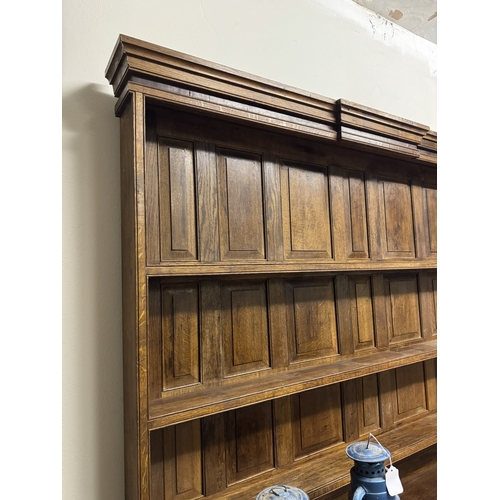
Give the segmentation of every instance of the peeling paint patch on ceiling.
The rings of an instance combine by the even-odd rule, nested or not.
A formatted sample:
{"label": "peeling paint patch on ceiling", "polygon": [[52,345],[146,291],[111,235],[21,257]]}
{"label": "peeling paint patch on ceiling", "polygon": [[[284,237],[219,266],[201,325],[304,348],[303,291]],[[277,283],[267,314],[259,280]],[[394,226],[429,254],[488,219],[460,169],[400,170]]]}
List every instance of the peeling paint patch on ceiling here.
{"label": "peeling paint patch on ceiling", "polygon": [[401,19],[403,17],[403,13],[400,10],[396,9],[397,10],[392,10],[389,12],[389,16],[395,20],[397,21]]}
{"label": "peeling paint patch on ceiling", "polygon": [[417,35],[437,44],[437,0],[352,0],[356,3],[364,7],[410,31]]}

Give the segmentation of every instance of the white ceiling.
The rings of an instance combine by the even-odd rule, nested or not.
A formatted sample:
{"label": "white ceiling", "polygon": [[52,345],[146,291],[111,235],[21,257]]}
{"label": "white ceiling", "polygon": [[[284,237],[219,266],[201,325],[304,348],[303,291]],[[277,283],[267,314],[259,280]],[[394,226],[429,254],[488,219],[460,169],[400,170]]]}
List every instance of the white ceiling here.
{"label": "white ceiling", "polygon": [[353,0],[353,1],[400,26],[436,44],[437,44],[437,0]]}

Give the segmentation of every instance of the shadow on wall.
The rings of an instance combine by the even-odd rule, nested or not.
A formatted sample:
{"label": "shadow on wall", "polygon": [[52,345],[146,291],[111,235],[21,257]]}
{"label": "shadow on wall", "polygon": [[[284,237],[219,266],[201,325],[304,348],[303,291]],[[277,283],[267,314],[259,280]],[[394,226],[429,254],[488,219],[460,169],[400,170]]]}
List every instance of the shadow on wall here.
{"label": "shadow on wall", "polygon": [[81,493],[86,491],[86,500],[120,500],[124,499],[123,459],[122,360],[121,327],[121,277],[119,147],[119,121],[114,115],[115,99],[104,85],[91,84],[63,95],[63,440],[63,498],[81,498]]}

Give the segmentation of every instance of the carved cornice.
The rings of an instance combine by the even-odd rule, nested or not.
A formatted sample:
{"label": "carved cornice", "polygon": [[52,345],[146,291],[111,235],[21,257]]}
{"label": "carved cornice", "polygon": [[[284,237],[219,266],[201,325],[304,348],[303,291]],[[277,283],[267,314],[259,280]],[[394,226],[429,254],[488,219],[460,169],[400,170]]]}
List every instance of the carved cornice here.
{"label": "carved cornice", "polygon": [[342,99],[336,100],[301,90],[127,36],[120,35],[106,70],[105,75],[118,98],[116,113],[120,114],[122,105],[128,94],[133,91],[142,92],[151,99],[166,102],[175,106],[249,122],[253,124],[306,135],[337,142],[359,149],[369,149],[380,154],[403,157],[432,164],[436,163],[437,134],[424,125]]}

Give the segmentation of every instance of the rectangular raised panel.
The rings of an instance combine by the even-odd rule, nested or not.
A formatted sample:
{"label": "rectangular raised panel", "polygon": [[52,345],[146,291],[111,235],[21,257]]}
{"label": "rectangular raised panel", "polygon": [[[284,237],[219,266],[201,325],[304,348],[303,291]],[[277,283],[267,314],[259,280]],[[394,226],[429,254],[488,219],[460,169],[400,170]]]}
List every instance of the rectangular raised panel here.
{"label": "rectangular raised panel", "polygon": [[335,259],[341,261],[352,259],[368,259],[370,255],[368,240],[368,225],[365,178],[365,174],[360,171],[348,170],[335,166],[330,168],[330,182],[335,250]]}
{"label": "rectangular raised panel", "polygon": [[221,249],[222,259],[265,259],[265,252],[262,159],[257,155],[250,155],[236,152],[218,151],[218,160],[220,209]]}
{"label": "rectangular raised panel", "polygon": [[437,190],[434,188],[423,188],[424,200],[424,215],[427,231],[429,254],[436,256],[437,254]]}
{"label": "rectangular raised panel", "polygon": [[229,485],[270,469],[274,468],[274,444],[272,402],[265,402],[252,406],[225,413],[226,443],[226,455],[228,459],[226,463],[227,471],[227,481]]}
{"label": "rectangular raised panel", "polygon": [[161,289],[161,311],[162,317],[161,330],[163,386],[164,390],[176,387],[199,383],[200,379],[199,372],[199,338],[198,305],[198,286],[184,285],[170,286],[164,285]]}
{"label": "rectangular raised panel", "polygon": [[429,259],[433,260],[437,259],[437,190],[435,184],[431,184],[425,181],[421,182],[416,182],[412,183],[412,193],[415,229],[415,234],[416,254],[419,259]]}
{"label": "rectangular raised panel", "polygon": [[354,350],[357,351],[375,347],[375,341],[374,322],[372,298],[371,278],[368,276],[354,276],[349,278],[349,289],[351,309],[351,315],[352,329],[354,340]]}
{"label": "rectangular raised panel", "polygon": [[381,218],[379,222],[380,240],[380,249],[382,254],[382,258],[415,258],[415,249],[412,199],[410,181],[396,181],[389,179],[379,178],[379,192],[378,201],[380,209]]}
{"label": "rectangular raised panel", "polygon": [[270,367],[270,358],[269,353],[270,345],[267,306],[267,290],[265,282],[228,283],[222,287],[221,314],[221,321],[224,346],[224,375],[232,375],[246,373],[253,371],[265,369]]}
{"label": "rectangular raised panel", "polygon": [[400,424],[405,420],[436,410],[436,381],[435,360],[416,363],[382,372],[378,375],[380,387],[380,405],[382,425],[385,429]]}
{"label": "rectangular raised panel", "polygon": [[395,275],[393,276],[385,276],[384,282],[386,305],[389,344],[418,339],[422,337],[421,331],[418,289],[417,279],[416,275]]}
{"label": "rectangular raised panel", "polygon": [[293,165],[283,165],[281,173],[282,207],[285,259],[332,258],[331,227],[329,205],[328,173],[326,167],[316,167]]}
{"label": "rectangular raised panel", "polygon": [[197,260],[196,226],[195,181],[194,156],[192,143],[160,137],[158,141],[158,181],[159,223],[160,261],[179,260]]}
{"label": "rectangular raised panel", "polygon": [[149,364],[148,372],[149,392],[149,399],[156,399],[161,398],[163,392],[190,386],[201,384],[200,367],[200,341],[198,299],[198,285],[191,283],[168,284],[157,280],[151,280],[149,287],[148,343],[147,341]]}
{"label": "rectangular raised panel", "polygon": [[329,447],[342,441],[342,415],[340,389],[339,383],[329,386],[301,393],[292,397],[292,417],[294,458],[296,459]]}
{"label": "rectangular raised panel", "polygon": [[338,355],[338,345],[333,283],[332,279],[321,278],[312,280],[290,280],[285,283],[285,296],[287,307],[287,324],[289,331],[290,362],[312,360],[328,356]]}
{"label": "rectangular raised panel", "polygon": [[359,435],[363,436],[369,433],[378,430],[381,426],[380,422],[379,399],[378,379],[376,374],[356,379],[356,381],[358,407]]}
{"label": "rectangular raised panel", "polygon": [[155,431],[151,433],[151,480],[152,500],[193,500],[203,496],[202,470],[202,456],[200,419]]}
{"label": "rectangular raised panel", "polygon": [[416,363],[411,365],[395,369],[396,393],[397,409],[395,417],[396,422],[415,415],[427,410],[426,394],[424,380],[424,367],[423,363]]}

